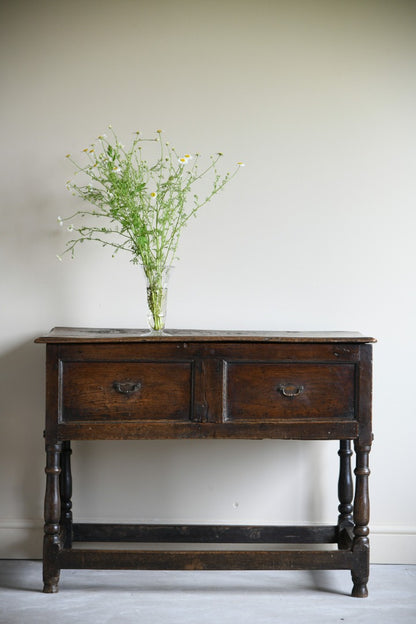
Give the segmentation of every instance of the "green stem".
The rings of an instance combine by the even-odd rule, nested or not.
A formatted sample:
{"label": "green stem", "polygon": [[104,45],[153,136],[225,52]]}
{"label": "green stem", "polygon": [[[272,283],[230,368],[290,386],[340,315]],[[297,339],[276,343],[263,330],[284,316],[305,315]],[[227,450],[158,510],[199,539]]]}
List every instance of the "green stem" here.
{"label": "green stem", "polygon": [[143,266],[147,281],[147,301],[150,314],[149,322],[153,330],[160,331],[165,327],[165,322],[167,291],[167,277],[166,272],[169,268],[165,267],[161,268],[158,267],[154,270],[149,269],[149,267]]}

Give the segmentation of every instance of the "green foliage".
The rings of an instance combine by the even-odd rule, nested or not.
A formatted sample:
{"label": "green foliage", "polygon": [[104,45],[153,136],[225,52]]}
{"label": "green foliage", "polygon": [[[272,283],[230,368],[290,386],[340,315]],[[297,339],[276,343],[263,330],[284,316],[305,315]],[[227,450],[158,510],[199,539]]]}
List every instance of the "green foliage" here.
{"label": "green foliage", "polygon": [[[110,138],[101,134],[94,143],[84,150],[84,164],[78,164],[68,153],[67,157],[75,167],[75,173],[84,179],[83,183],[68,182],[67,187],[72,193],[89,203],[93,208],[79,211],[67,218],[58,217],[59,223],[70,222],[68,230],[75,233],[75,237],[68,241],[64,253],[70,252],[73,257],[77,245],[89,240],[111,247],[114,254],[121,250],[129,252],[133,263],[141,263],[148,278],[171,265],[175,257],[181,231],[191,217],[232,179],[243,163],[237,163],[233,173],[220,174],[217,165],[223,154],[211,155],[206,167],[200,167],[200,154],[179,156],[175,149],[162,139],[160,129],[152,140],[143,138],[136,132],[131,145],[127,150],[121,143],[110,125]],[[210,180],[209,188],[201,200],[194,190],[206,175]],[[151,148],[150,143],[158,143],[157,156],[152,163],[143,156],[144,147]],[[82,225],[76,225],[71,221],[86,217]]]}

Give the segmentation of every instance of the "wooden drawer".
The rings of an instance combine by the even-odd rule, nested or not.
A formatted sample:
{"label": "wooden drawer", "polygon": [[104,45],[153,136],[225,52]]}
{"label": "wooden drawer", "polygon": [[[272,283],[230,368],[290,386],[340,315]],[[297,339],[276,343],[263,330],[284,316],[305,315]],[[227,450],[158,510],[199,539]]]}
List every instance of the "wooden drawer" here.
{"label": "wooden drawer", "polygon": [[186,421],[192,419],[192,383],[193,371],[191,362],[90,362],[61,362],[60,422],[132,420],[143,421]]}
{"label": "wooden drawer", "polygon": [[225,377],[225,421],[253,421],[297,419],[354,419],[355,389],[355,364],[340,364],[260,363],[227,362]]}

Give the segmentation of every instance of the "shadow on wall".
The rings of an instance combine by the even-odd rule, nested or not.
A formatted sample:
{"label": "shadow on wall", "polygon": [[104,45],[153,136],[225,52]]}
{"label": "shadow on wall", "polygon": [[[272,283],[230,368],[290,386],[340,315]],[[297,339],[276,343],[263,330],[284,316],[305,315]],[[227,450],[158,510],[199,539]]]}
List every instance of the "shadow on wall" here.
{"label": "shadow on wall", "polygon": [[[93,522],[229,523],[256,524],[320,522],[329,498],[331,502],[331,523],[336,523],[338,504],[336,490],[329,492],[323,479],[325,456],[319,443],[299,441],[265,440],[167,440],[130,441],[84,441],[73,443],[74,513],[81,522]],[[334,447],[333,467],[336,475],[338,458]]]}
{"label": "shadow on wall", "polygon": [[[44,426],[44,353],[31,342],[26,342],[0,356],[0,488],[2,503],[0,517],[0,528],[6,528],[13,531],[13,535],[21,535],[24,541],[30,540],[28,529],[38,528],[42,524],[44,480],[44,448],[42,435]],[[21,554],[34,552],[28,543],[13,544],[13,551]]]}

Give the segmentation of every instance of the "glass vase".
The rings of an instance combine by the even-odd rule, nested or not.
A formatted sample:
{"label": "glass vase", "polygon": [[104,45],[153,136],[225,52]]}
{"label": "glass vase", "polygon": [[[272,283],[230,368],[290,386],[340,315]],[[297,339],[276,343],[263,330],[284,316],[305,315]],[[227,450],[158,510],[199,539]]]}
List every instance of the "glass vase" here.
{"label": "glass vase", "polygon": [[143,266],[146,282],[147,308],[148,312],[147,316],[148,324],[150,328],[150,333],[159,334],[163,334],[165,328],[167,308],[168,282],[170,273],[172,267],[166,267],[156,268]]}

